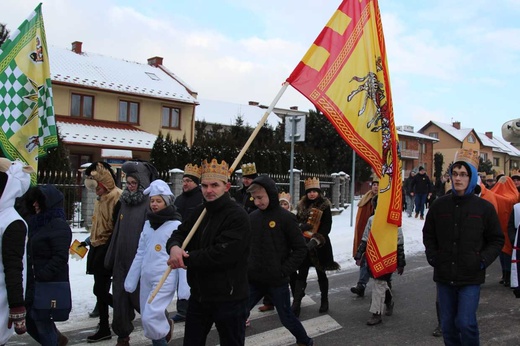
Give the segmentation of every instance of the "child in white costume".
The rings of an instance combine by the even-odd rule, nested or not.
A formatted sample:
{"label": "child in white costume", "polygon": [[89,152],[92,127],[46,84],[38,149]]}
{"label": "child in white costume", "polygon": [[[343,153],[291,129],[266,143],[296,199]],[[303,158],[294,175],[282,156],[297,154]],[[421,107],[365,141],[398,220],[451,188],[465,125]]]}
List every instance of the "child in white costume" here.
{"label": "child in white costume", "polygon": [[148,299],[158,283],[167,267],[166,263],[170,255],[165,251],[166,242],[181,223],[181,218],[173,203],[174,197],[168,185],[163,180],[155,180],[144,190],[144,194],[150,195],[150,204],[151,212],[149,212],[141,233],[137,252],[124,283],[125,290],[130,293],[136,290],[138,284],[140,281],[140,299],[142,322],[145,337],[151,339],[154,346],[166,345],[170,340],[174,322],[168,318],[166,309],[173,299],[177,281],[177,275],[169,275],[164,284],[151,303],[148,303]]}

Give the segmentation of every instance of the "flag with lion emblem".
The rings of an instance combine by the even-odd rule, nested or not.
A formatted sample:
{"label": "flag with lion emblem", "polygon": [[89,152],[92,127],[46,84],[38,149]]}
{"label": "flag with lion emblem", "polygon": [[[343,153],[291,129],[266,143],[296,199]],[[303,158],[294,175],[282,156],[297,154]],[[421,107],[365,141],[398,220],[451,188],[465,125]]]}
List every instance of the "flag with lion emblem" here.
{"label": "flag with lion emblem", "polygon": [[380,181],[378,203],[367,247],[366,257],[372,272],[377,277],[395,271],[397,263],[397,227],[401,225],[402,209],[402,183],[397,134],[394,121],[390,84],[382,25],[377,0],[344,0],[287,80],[291,85],[304,95],[325,115],[345,141],[370,165]]}

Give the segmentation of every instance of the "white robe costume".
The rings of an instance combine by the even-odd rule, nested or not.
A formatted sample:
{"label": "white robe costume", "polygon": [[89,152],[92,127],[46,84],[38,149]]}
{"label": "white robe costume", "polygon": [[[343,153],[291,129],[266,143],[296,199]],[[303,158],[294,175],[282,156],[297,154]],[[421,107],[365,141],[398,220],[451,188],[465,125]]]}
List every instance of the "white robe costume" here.
{"label": "white robe costume", "polygon": [[165,311],[172,300],[177,286],[177,275],[169,275],[152,302],[148,303],[149,298],[167,268],[167,263],[169,256],[165,249],[168,240],[172,234],[182,222],[175,220],[167,221],[156,230],[151,227],[148,219],[144,225],[140,238],[137,252],[127,276],[124,285],[127,292],[134,292],[140,281],[140,300],[142,323],[145,337],[154,340],[158,340],[166,336],[170,330],[170,326]]}
{"label": "white robe costume", "polygon": [[[15,161],[6,172],[8,178],[7,183],[0,199],[0,289],[0,345],[5,345],[14,333],[14,326],[7,328],[9,315],[9,307],[7,297],[7,292],[5,279],[4,266],[1,255],[2,247],[6,245],[2,243],[3,235],[8,226],[14,221],[19,220],[25,222],[22,218],[16,211],[14,207],[16,198],[22,196],[28,189],[30,185],[30,175],[23,171],[24,164],[19,161]],[[23,262],[23,286],[25,292],[26,276],[26,256],[24,253]]]}

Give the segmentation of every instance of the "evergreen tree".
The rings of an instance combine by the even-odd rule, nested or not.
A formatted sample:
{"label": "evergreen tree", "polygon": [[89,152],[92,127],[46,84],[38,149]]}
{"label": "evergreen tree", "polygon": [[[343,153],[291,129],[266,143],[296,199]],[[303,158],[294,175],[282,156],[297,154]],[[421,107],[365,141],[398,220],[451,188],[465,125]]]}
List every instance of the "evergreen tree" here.
{"label": "evergreen tree", "polygon": [[166,143],[163,135],[161,131],[159,131],[156,141],[155,141],[150,154],[150,163],[155,166],[158,172],[163,172],[168,170],[168,160],[166,148]]}
{"label": "evergreen tree", "polygon": [[10,31],[7,28],[6,24],[0,23],[0,48],[7,39],[9,36]]}
{"label": "evergreen tree", "polygon": [[38,167],[39,175],[41,176],[43,172],[71,172],[71,163],[69,157],[69,151],[64,144],[63,140],[58,127],[56,127],[57,132],[58,142],[57,146],[49,149],[46,155],[38,160]]}
{"label": "evergreen tree", "polygon": [[443,175],[442,168],[444,164],[444,158],[442,153],[438,152],[434,154],[434,173],[435,181],[440,180],[441,176]]}
{"label": "evergreen tree", "polygon": [[485,162],[481,156],[479,159],[479,163],[478,172],[484,172],[487,174],[492,174],[493,172],[493,165],[491,161],[489,160],[485,160]]}

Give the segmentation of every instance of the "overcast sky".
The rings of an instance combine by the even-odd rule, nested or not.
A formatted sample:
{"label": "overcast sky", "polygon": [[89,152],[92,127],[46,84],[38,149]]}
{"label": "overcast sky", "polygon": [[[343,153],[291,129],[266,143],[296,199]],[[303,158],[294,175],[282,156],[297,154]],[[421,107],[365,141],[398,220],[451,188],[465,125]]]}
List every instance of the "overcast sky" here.
{"label": "overcast sky", "polygon": [[[83,41],[83,50],[143,63],[151,56],[164,56],[164,65],[186,81],[202,98],[242,103],[252,100],[268,105],[338,6],[340,0],[271,0],[255,1],[233,0],[93,0],[87,1],[43,0],[43,8],[48,44],[69,48],[72,41]],[[499,136],[502,123],[520,117],[518,87],[520,66],[520,0],[440,0],[430,1],[408,0],[379,0],[387,49],[396,125],[413,125],[416,131],[430,120],[446,122],[460,121],[463,127],[475,128],[479,132],[492,131]],[[14,31],[40,1],[34,0],[1,0],[0,5],[0,21]],[[290,86],[277,105],[286,108],[296,105],[305,110],[313,106]]]}

